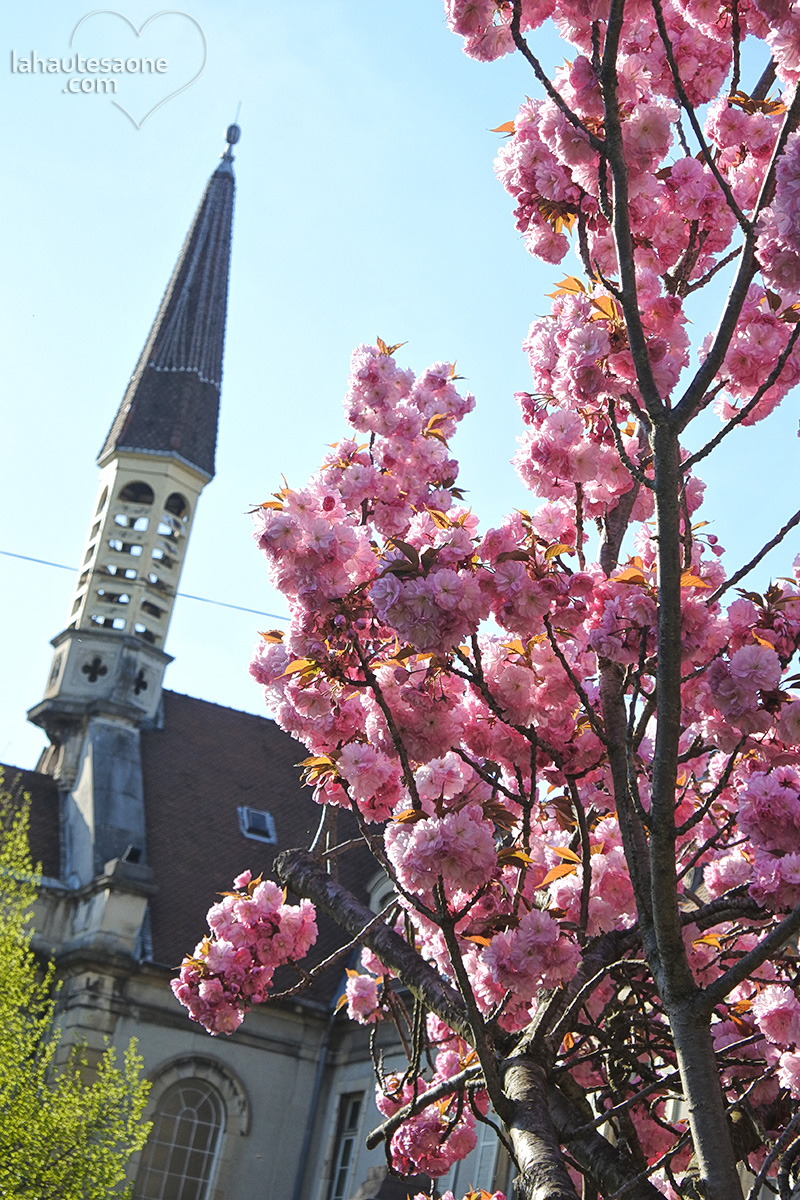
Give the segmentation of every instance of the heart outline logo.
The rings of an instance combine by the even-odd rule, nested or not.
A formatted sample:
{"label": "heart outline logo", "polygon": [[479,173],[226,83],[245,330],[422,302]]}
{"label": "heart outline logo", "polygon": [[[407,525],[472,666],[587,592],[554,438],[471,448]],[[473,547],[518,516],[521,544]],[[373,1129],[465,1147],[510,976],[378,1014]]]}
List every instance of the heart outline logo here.
{"label": "heart outline logo", "polygon": [[129,119],[136,129],[140,130],[146,121],[169,100],[187,90],[203,74],[207,61],[207,42],[204,31],[197,20],[188,13],[178,10],[164,10],[149,17],[138,29],[128,17],[115,10],[95,10],[80,19],[73,30],[70,40],[70,49],[73,49],[74,38],[82,24],[89,19],[98,15],[113,15],[123,20],[138,38],[149,24],[161,17],[172,15],[183,16],[193,24],[200,34],[203,50],[203,58],[200,68],[190,80],[163,98],[146,113],[140,122],[136,121],[126,108],[116,100],[112,100],[112,104],[116,107]]}

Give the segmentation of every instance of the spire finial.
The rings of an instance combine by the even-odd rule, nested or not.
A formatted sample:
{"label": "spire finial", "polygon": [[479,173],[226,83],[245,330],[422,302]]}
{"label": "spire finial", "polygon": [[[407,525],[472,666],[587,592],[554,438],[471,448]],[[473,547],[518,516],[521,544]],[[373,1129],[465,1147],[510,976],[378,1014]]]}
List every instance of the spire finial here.
{"label": "spire finial", "polygon": [[[217,169],[226,172],[234,172],[230,165],[234,161],[233,148],[239,140],[241,136],[241,131],[235,120],[225,131],[225,140],[228,144]],[[239,108],[241,108],[241,100],[239,106],[236,110],[236,116],[239,116]]]}

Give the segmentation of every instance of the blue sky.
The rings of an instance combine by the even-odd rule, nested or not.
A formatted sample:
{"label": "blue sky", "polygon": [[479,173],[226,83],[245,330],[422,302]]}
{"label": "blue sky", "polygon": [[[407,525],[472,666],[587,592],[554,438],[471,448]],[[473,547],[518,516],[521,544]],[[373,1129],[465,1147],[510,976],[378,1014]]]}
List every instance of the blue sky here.
{"label": "blue sky", "polygon": [[[7,280],[2,326],[7,343],[0,570],[3,637],[0,760],[32,767],[45,739],[23,716],[41,697],[51,653],[48,641],[66,625],[73,575],[7,554],[78,565],[98,481],[94,462],[142,345],[195,207],[223,146],[224,129],[242,103],[236,165],[238,187],[217,476],[201,498],[180,591],[277,615],[287,612],[251,540],[247,509],[287,480],[302,484],[344,427],[341,406],[351,349],[363,340],[409,341],[397,358],[418,371],[434,360],[455,360],[479,403],[456,440],[462,484],[485,527],[530,499],[508,464],[521,426],[512,394],[529,386],[529,369],[520,345],[531,320],[548,310],[544,294],[574,266],[548,267],[527,255],[511,221],[511,203],[492,174],[498,138],[490,129],[513,117],[525,93],[538,94],[530,71],[519,58],[484,66],[467,60],[446,26],[440,0],[308,0],[303,4],[196,3],[153,21],[159,7],[133,0],[112,14],[87,17],[93,9],[60,0],[34,0],[7,13],[2,87],[9,142],[3,198]],[[796,494],[797,418],[791,400],[761,428],[731,437],[723,461],[701,473],[711,486],[705,511],[736,569],[791,513]],[[276,620],[179,598],[169,635],[167,687],[234,707],[262,712],[261,697],[246,668],[256,631]],[[11,51],[18,57],[107,56],[163,57],[169,68],[157,77],[120,76],[117,95],[65,92],[73,75],[12,72]],[[549,65],[564,58],[553,35],[545,34],[537,47]],[[797,537],[771,569],[783,574],[800,545]],[[699,341],[711,307],[705,298],[694,313]]]}

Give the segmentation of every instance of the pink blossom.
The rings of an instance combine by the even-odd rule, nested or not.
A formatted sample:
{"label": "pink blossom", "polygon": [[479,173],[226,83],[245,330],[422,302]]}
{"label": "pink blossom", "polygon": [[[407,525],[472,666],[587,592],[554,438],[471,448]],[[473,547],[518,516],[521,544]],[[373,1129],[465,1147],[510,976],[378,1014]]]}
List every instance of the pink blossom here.
{"label": "pink blossom", "polygon": [[800,1044],[800,1003],[789,987],[767,986],[754,999],[752,1008],[757,1024],[769,1041],[784,1047]]}
{"label": "pink blossom", "polygon": [[378,982],[374,977],[357,974],[350,974],[347,980],[346,989],[348,1016],[362,1025],[377,1022],[381,1016],[378,1006]]}

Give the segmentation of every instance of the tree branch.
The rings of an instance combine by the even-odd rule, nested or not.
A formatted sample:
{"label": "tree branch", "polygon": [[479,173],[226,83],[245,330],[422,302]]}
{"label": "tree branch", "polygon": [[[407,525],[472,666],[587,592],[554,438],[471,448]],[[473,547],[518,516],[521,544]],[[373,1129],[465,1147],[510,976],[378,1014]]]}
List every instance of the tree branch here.
{"label": "tree branch", "polygon": [[741,580],[774,548],[781,542],[788,532],[800,523],[800,509],[794,515],[770,541],[765,544],[757,554],[708,597],[707,604],[711,604],[719,598],[722,594]]}
{"label": "tree branch", "polygon": [[368,1133],[365,1144],[368,1149],[373,1150],[384,1141],[388,1141],[397,1128],[407,1119],[463,1087],[469,1083],[480,1079],[481,1069],[479,1064],[475,1064],[433,1086],[388,1118],[380,1125]]}
{"label": "tree branch", "polygon": [[732,989],[749,977],[769,958],[779,951],[800,929],[800,904],[788,916],[727,971],[712,983],[700,994],[699,999],[703,1010],[709,1014],[717,1004],[722,1002]]}
{"label": "tree branch", "polygon": [[766,393],[778,380],[800,335],[800,321],[794,327],[786,346],[779,356],[767,379],[757,390],[747,404],[730,419],[717,434],[698,451],[687,458],[683,463],[684,472],[691,470],[695,464],[712,452],[728,434],[749,416]]}
{"label": "tree branch", "polygon": [[584,134],[595,151],[602,152],[604,144],[602,140],[585,125],[574,111],[570,109],[566,102],[548,78],[539,61],[532,52],[521,32],[521,0],[513,0],[513,12],[510,29],[515,44],[531,66],[537,78],[550,98],[573,126]]}
{"label": "tree branch", "polygon": [[284,851],[276,857],[274,865],[279,880],[297,895],[309,899],[354,939],[363,933],[363,942],[384,964],[395,972],[414,995],[470,1045],[475,1041],[461,996],[405,940],[382,923],[374,924],[375,914],[332,879],[312,856],[302,849]]}
{"label": "tree branch", "polygon": [[657,25],[673,80],[673,84],[681,106],[687,115],[698,142],[704,160],[724,195],[726,202],[745,234],[752,233],[752,223],[745,217],[735,199],[729,185],[720,172],[707,144],[693,107],[688,97],[679,73],[664,18],[661,0],[652,0]]}

